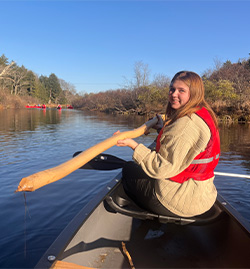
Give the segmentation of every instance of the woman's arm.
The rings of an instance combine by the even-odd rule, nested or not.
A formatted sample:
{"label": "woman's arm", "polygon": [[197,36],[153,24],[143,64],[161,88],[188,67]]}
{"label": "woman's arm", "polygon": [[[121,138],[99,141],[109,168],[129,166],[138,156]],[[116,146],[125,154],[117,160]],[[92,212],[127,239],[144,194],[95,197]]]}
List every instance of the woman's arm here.
{"label": "woman's arm", "polygon": [[[117,142],[117,146],[122,147],[128,146],[129,147],[133,150],[135,150],[135,149],[138,145],[138,143],[132,139],[128,138],[129,139],[119,140]],[[151,128],[158,130],[157,131],[163,128],[163,121],[162,117],[158,114],[156,114],[156,115],[158,119],[158,121],[156,125]],[[118,131],[114,133],[114,135],[120,132],[121,131]]]}
{"label": "woman's arm", "polygon": [[134,150],[133,158],[143,169],[150,177],[157,178],[167,178],[172,177],[178,174],[188,167],[193,160],[200,152],[204,151],[211,135],[209,128],[205,122],[199,117],[196,115],[191,117],[193,118],[184,117],[178,120],[169,126],[165,127],[164,131],[161,138],[161,147],[158,153],[149,149],[140,143]]}

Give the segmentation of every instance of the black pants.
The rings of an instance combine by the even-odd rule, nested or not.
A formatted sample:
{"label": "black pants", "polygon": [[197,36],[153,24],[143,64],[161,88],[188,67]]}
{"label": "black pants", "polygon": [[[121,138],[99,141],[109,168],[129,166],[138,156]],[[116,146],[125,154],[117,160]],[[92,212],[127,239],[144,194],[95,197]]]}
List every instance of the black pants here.
{"label": "black pants", "polygon": [[145,209],[153,213],[170,216],[177,216],[162,205],[158,199],[155,192],[155,180],[147,175],[140,166],[135,163],[131,161],[132,162],[127,162],[122,171],[122,181],[124,189],[126,193],[136,204]]}

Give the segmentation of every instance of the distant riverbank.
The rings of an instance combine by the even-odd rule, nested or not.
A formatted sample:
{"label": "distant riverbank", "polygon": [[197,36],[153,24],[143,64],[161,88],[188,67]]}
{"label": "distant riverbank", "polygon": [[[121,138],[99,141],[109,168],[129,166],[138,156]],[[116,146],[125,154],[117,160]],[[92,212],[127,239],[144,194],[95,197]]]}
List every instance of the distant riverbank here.
{"label": "distant riverbank", "polygon": [[[47,107],[45,108],[55,108],[59,105],[58,104],[52,103],[48,104],[48,103],[45,104],[40,101],[39,99],[31,97],[32,96],[16,96],[4,94],[0,95],[0,110],[3,109],[22,109],[29,105],[30,106],[42,106],[43,104]],[[66,107],[70,104],[61,104],[62,109],[63,108],[68,108]]]}
{"label": "distant riverbank", "polygon": [[[234,112],[228,113],[228,112],[224,110],[219,112],[215,110],[216,114],[218,118],[219,122],[232,124],[230,123],[237,123],[241,124],[250,123],[250,111],[248,111],[237,109],[233,109]],[[154,111],[146,113],[141,113],[137,111],[134,110],[122,112],[120,111],[110,111],[106,110],[106,111],[95,110],[80,108],[79,110],[85,111],[96,112],[100,112],[106,114],[125,115],[136,115],[143,116],[147,115],[149,117],[154,117],[156,113],[160,114],[164,114],[166,112],[164,111]]]}
{"label": "distant riverbank", "polygon": [[[250,112],[248,107],[242,107],[237,109],[236,107],[216,106],[216,104],[212,104],[212,107],[216,113],[218,117],[219,121],[229,123],[239,123],[243,124],[246,123],[250,123]],[[0,109],[23,109],[28,105],[32,106],[37,105],[43,105],[38,99],[28,96],[21,96],[1,95],[0,102]],[[128,111],[112,110],[107,109],[105,110],[100,109],[78,108],[79,109],[85,111],[96,111],[108,114],[116,114],[139,115],[148,115],[149,117],[156,114],[156,113],[160,113],[164,114],[164,108],[160,111],[151,111],[145,112],[133,109]],[[58,104],[51,103],[49,104],[45,104],[47,108],[57,108]],[[67,108],[67,104],[61,104],[62,108]],[[72,105],[77,109],[78,106]]]}

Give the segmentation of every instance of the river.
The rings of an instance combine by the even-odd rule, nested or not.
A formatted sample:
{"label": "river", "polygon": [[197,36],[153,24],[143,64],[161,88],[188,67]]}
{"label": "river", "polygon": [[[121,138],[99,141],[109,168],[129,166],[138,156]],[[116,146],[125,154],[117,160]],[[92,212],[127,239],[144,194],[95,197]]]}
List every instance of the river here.
{"label": "river", "polygon": [[[14,193],[21,179],[36,172],[56,166],[70,159],[74,152],[87,149],[109,137],[117,130],[123,131],[133,129],[144,123],[148,119],[137,116],[118,116],[95,113],[89,113],[75,110],[37,109],[26,109],[22,110],[0,110],[0,210],[1,214],[0,231],[1,250],[0,255],[0,268],[32,268],[41,256],[62,230],[79,211],[107,182],[117,174],[120,170],[109,171],[77,170],[63,179],[30,193]],[[222,172],[250,175],[250,125],[220,125],[221,147],[221,156],[217,171]],[[215,183],[218,190],[222,196],[250,222],[250,179],[231,177],[216,176]],[[130,148],[119,148],[115,146],[106,152],[127,160],[131,160],[132,152]],[[141,137],[135,140],[148,145],[155,139],[156,133],[151,133],[150,135]]]}

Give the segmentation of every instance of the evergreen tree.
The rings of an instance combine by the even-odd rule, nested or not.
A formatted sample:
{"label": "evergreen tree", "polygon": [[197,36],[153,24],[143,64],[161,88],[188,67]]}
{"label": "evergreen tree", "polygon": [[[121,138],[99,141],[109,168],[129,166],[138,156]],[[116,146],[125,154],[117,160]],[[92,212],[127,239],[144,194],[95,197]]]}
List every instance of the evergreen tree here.
{"label": "evergreen tree", "polygon": [[50,91],[50,97],[51,101],[55,103],[58,102],[58,98],[62,92],[62,91],[59,80],[55,74],[53,73],[49,76],[48,80]]}
{"label": "evergreen tree", "polygon": [[58,98],[60,95],[62,91],[59,81],[59,80],[56,75],[52,73],[49,77],[44,76],[40,76],[39,80],[40,80],[41,84],[42,83],[46,90],[46,95],[48,96],[48,100],[49,104],[51,102],[55,103],[58,102]]}
{"label": "evergreen tree", "polygon": [[0,58],[0,66],[3,65],[3,66],[7,66],[8,64],[8,59],[3,53],[2,56]]}

